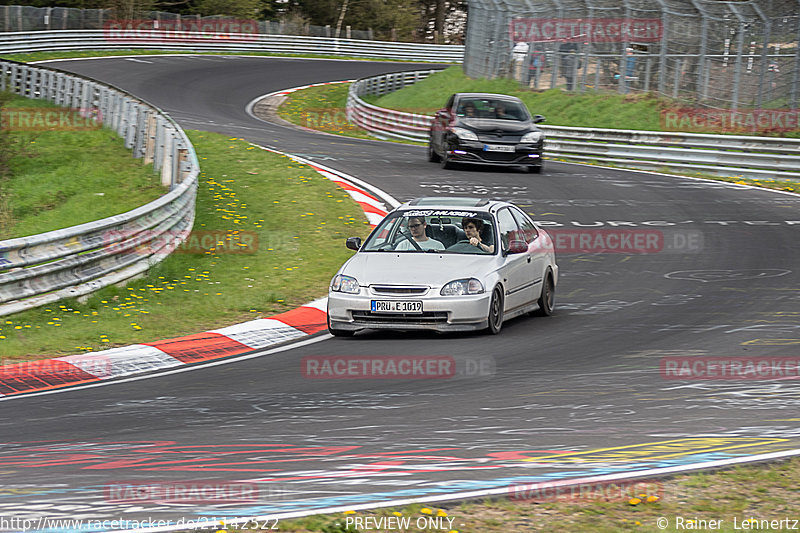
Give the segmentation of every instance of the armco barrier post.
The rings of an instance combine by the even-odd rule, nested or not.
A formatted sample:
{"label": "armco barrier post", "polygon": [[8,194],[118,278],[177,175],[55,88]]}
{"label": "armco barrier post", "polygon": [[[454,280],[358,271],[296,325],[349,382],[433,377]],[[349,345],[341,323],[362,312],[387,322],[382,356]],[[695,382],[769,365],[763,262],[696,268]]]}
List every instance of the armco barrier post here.
{"label": "armco barrier post", "polygon": [[161,172],[161,185],[167,187],[171,186],[172,182],[173,156],[172,158],[174,140],[170,129],[165,129],[163,140],[163,144]]}
{"label": "armco barrier post", "polygon": [[150,110],[147,114],[145,129],[143,159],[143,164],[149,164],[153,163],[155,151],[157,124],[157,118],[155,113]]}

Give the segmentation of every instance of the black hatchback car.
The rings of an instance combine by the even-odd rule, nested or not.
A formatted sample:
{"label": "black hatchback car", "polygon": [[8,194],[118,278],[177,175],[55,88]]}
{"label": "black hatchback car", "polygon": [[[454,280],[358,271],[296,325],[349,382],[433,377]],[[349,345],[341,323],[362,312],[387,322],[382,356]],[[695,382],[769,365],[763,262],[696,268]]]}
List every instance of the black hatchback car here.
{"label": "black hatchback car", "polygon": [[485,93],[456,93],[449,98],[445,107],[437,111],[430,129],[428,149],[428,159],[432,162],[440,162],[443,168],[450,168],[456,163],[521,166],[531,172],[540,173],[543,168],[543,155],[544,133],[535,125],[545,119],[540,115],[531,116],[524,103],[518,98],[506,95]]}

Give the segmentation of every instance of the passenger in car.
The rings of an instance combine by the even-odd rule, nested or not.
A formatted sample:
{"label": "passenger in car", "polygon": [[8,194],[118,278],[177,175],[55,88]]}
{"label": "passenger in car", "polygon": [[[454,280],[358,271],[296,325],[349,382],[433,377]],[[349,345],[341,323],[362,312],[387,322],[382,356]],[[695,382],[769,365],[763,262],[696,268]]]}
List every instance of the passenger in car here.
{"label": "passenger in car", "polygon": [[[426,233],[427,224],[424,217],[410,217],[408,221],[408,227],[412,237],[419,247],[423,250],[433,249],[434,250],[444,250],[444,245],[439,241],[428,237]],[[398,251],[409,250],[416,250],[416,248],[408,239],[404,238],[393,248]]]}
{"label": "passenger in car", "polygon": [[461,115],[467,117],[477,117],[476,107],[472,101],[466,101],[461,108]]}

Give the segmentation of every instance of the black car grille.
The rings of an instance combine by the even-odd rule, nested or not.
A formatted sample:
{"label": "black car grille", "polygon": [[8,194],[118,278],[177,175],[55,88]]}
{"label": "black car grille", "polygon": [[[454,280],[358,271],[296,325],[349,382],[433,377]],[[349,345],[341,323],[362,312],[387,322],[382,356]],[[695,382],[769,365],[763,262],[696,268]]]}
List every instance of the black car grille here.
{"label": "black car grille", "polygon": [[447,323],[448,313],[444,311],[416,313],[394,313],[390,314],[376,313],[369,311],[352,311],[353,320],[360,324],[424,324]]}
{"label": "black car grille", "polygon": [[419,295],[425,294],[428,290],[428,287],[401,286],[386,286],[374,285],[370,287],[374,293],[383,294]]}
{"label": "black car grille", "polygon": [[518,153],[512,152],[498,152],[480,151],[480,157],[488,161],[508,162],[513,161],[519,157]]}
{"label": "black car grille", "polygon": [[505,133],[501,135],[498,135],[492,132],[486,133],[481,131],[478,135],[480,142],[489,144],[494,143],[501,143],[506,144],[510,143],[517,144],[521,141],[522,136],[515,133]]}

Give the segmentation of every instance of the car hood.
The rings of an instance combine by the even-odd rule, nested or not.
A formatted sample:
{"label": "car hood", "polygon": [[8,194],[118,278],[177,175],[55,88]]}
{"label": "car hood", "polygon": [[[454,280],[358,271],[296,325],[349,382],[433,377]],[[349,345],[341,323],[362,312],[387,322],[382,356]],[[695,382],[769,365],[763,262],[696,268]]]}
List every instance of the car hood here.
{"label": "car hood", "polygon": [[517,133],[526,132],[535,129],[531,121],[525,121],[503,120],[484,118],[466,118],[462,117],[459,124],[478,132],[493,131],[501,130],[510,133]]}
{"label": "car hood", "polygon": [[485,276],[496,269],[500,260],[498,255],[445,254],[433,253],[360,252],[351,258],[342,268],[340,272],[353,277],[363,286],[376,284],[441,286],[452,280],[473,277],[483,280]]}

